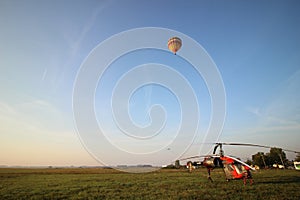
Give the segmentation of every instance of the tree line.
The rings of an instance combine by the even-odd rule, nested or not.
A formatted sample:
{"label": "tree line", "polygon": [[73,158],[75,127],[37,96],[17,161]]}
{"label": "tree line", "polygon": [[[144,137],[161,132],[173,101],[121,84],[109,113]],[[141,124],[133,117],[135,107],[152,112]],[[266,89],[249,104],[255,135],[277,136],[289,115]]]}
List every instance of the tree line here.
{"label": "tree line", "polygon": [[[270,149],[270,152],[266,153],[263,152],[259,152],[253,155],[252,156],[252,161],[250,160],[247,161],[248,164],[260,166],[258,167],[262,168],[269,168],[273,166],[275,164],[282,165],[286,167],[294,165],[293,164],[293,162],[288,160],[284,151],[280,148],[275,148],[275,147]],[[296,161],[300,161],[300,154],[298,154],[295,160]]]}

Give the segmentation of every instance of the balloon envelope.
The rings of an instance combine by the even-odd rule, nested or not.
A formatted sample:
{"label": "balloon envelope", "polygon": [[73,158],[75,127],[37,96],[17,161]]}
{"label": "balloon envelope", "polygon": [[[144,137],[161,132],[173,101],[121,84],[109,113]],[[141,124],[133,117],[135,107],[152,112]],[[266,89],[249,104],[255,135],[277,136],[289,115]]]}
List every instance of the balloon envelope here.
{"label": "balloon envelope", "polygon": [[181,48],[182,44],[182,42],[180,38],[176,37],[173,37],[169,39],[168,42],[168,46],[169,50],[175,54],[176,54],[177,51]]}

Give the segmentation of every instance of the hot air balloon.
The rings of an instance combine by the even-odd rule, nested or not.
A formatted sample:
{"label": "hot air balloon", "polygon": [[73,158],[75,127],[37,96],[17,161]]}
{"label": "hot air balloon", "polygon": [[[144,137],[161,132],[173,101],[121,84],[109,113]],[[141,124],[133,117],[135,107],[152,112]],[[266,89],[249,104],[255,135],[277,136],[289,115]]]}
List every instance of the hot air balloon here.
{"label": "hot air balloon", "polygon": [[169,50],[175,54],[176,56],[176,52],[181,48],[182,44],[182,42],[180,38],[176,37],[173,37],[169,39],[168,42],[168,46]]}

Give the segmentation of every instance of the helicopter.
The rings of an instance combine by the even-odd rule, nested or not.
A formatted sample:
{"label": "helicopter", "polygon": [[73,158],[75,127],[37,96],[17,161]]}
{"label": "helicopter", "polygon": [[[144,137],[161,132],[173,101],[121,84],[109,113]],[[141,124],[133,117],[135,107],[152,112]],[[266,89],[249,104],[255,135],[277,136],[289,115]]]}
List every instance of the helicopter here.
{"label": "helicopter", "polygon": [[[212,183],[213,181],[211,177],[211,172],[213,169],[218,167],[223,169],[226,179],[226,181],[242,179],[245,185],[246,185],[248,179],[249,181],[251,186],[253,184],[253,180],[251,172],[256,170],[255,168],[251,166],[237,158],[232,156],[224,155],[223,146],[223,145],[244,146],[256,147],[271,148],[273,148],[269,146],[261,145],[245,143],[223,143],[220,142],[216,143],[212,143],[215,144],[212,155],[198,156],[194,156],[181,159],[179,160],[185,160],[195,158],[199,158],[204,157],[204,160],[200,163],[207,168],[208,178]],[[288,152],[290,152],[299,153],[299,152],[291,150],[285,149],[281,149]],[[188,166],[187,166],[190,170],[191,173],[192,162],[188,162]],[[218,154],[216,153],[218,148],[219,148],[219,152]]]}

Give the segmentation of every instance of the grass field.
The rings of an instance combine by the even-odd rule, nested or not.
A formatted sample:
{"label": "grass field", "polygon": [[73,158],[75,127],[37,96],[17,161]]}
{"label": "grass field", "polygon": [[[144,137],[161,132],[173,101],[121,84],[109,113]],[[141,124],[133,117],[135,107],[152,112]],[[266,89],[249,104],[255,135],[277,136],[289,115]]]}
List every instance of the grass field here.
{"label": "grass field", "polygon": [[4,168],[0,170],[0,199],[300,199],[300,172],[293,170],[262,170],[252,173],[255,181],[253,186],[248,185],[244,186],[242,180],[237,180],[226,182],[223,173],[220,169],[215,169],[212,174],[213,183],[207,181],[206,169],[199,169],[191,173],[184,170],[161,170],[149,173],[137,174],[126,173],[111,169],[98,169],[94,168],[82,169],[77,168],[57,169],[6,169]]}

